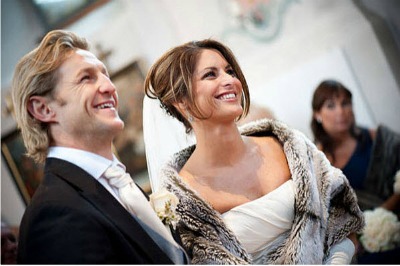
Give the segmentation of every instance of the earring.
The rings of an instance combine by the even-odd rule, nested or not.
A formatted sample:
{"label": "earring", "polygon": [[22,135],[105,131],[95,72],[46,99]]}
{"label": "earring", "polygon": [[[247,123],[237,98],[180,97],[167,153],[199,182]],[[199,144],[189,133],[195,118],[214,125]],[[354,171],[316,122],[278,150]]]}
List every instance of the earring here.
{"label": "earring", "polygon": [[320,125],[322,122],[322,121],[321,117],[317,117],[316,120]]}
{"label": "earring", "polygon": [[191,124],[194,120],[193,116],[187,111],[187,114],[188,120]]}

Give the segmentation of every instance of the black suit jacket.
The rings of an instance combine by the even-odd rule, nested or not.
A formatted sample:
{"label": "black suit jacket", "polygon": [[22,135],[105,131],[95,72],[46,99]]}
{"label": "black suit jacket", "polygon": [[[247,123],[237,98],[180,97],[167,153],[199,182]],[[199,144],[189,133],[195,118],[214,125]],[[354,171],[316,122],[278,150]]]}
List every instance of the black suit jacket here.
{"label": "black suit jacket", "polygon": [[157,245],[140,225],[101,184],[85,171],[75,165],[63,160],[48,157],[46,161],[44,180],[37,190],[25,212],[21,223],[18,252],[18,263],[27,264],[152,264],[173,264],[168,257]]}

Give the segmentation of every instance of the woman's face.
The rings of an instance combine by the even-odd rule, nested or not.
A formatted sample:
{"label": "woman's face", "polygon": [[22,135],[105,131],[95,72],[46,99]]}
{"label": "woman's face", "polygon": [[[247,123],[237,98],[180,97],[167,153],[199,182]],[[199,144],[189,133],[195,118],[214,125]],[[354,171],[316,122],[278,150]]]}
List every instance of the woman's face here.
{"label": "woman's face", "polygon": [[321,121],[323,127],[328,134],[332,134],[343,133],[350,130],[354,120],[354,117],[351,100],[341,93],[340,95],[334,97],[325,101],[322,106],[320,110],[314,114],[317,121]]}
{"label": "woman's face", "polygon": [[231,121],[243,113],[243,109],[241,103],[242,92],[243,88],[241,83],[233,69],[219,51],[215,50],[205,49],[200,54],[194,71],[192,84],[196,102],[202,114],[207,118]]}

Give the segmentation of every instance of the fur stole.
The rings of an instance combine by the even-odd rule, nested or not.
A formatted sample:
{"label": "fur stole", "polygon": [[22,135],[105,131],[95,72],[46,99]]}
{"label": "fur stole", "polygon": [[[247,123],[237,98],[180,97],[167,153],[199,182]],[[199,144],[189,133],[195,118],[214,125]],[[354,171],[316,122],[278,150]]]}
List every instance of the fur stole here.
{"label": "fur stole", "polygon": [[395,181],[394,178],[396,173],[400,168],[400,135],[384,125],[380,125],[377,130],[376,137],[374,142],[367,176],[364,184],[367,192],[371,195],[378,195],[383,200],[385,200],[393,194],[393,185]]}
{"label": "fur stole", "polygon": [[[253,136],[262,136],[273,135],[279,140],[283,147],[295,185],[295,212],[292,229],[280,236],[263,256],[263,264],[322,264],[329,252],[330,247],[343,239],[351,232],[360,232],[364,224],[364,217],[358,206],[356,196],[345,177],[339,169],[332,167],[322,152],[300,132],[289,128],[281,122],[266,119],[249,123],[240,128],[242,135]],[[226,227],[220,214],[216,211],[194,191],[189,188],[181,179],[178,174],[196,147],[192,145],[174,155],[171,161],[161,171],[161,181],[164,187],[175,194],[180,200],[177,210],[181,218],[177,226],[177,230],[181,238],[183,246],[194,264],[244,264],[251,263],[251,258],[234,234]]]}

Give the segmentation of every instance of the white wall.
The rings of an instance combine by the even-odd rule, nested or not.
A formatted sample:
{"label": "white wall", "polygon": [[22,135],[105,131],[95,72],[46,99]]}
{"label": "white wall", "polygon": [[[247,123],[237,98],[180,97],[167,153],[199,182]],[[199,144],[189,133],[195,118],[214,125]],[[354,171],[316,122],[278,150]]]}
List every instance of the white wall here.
{"label": "white wall", "polygon": [[[223,41],[235,52],[248,80],[254,101],[269,106],[278,118],[310,135],[309,122],[311,115],[311,95],[316,85],[325,78],[335,78],[343,82],[355,95],[355,111],[358,122],[366,126],[376,127],[378,123],[383,123],[400,132],[400,120],[395,111],[400,104],[400,93],[392,73],[370,25],[364,17],[351,1],[308,0],[304,1],[277,1],[287,5],[283,16],[281,29],[276,38],[268,42],[259,41],[242,31],[239,26],[235,25],[229,11],[229,1],[203,0],[205,1],[190,0],[134,1],[120,0],[113,3],[115,10],[101,20],[104,27],[97,27],[91,31],[93,23],[82,23],[71,26],[70,29],[87,35],[91,41],[100,43],[105,47],[111,47],[114,51],[110,67],[116,70],[136,58],[144,58],[149,66],[164,52],[173,46],[189,41],[212,37]],[[296,80],[290,79],[292,72],[301,72]],[[319,62],[316,68],[310,67]],[[276,80],[288,80],[280,83]]]}
{"label": "white wall", "polygon": [[[237,48],[239,55],[253,91],[253,95],[257,102],[264,103],[270,106],[277,116],[297,128],[310,135],[309,122],[311,115],[311,95],[316,85],[324,78],[336,78],[344,82],[347,87],[355,93],[355,111],[358,122],[368,126],[375,126],[379,123],[389,124],[395,130],[400,131],[400,120],[395,111],[396,107],[400,105],[400,94],[392,73],[370,26],[361,14],[350,1],[302,1],[298,3],[293,3],[288,10],[284,28],[277,40],[269,44],[258,44],[249,43],[247,48],[243,45]],[[297,79],[293,79],[294,72],[299,73]]]}
{"label": "white wall", "polygon": [[[183,42],[213,37],[223,41],[234,51],[244,71],[249,83],[253,100],[270,108],[278,118],[310,135],[309,122],[311,115],[311,95],[315,86],[324,78],[337,78],[353,91],[355,98],[355,111],[358,122],[367,126],[374,126],[382,122],[400,132],[400,119],[396,112],[400,103],[400,93],[385,57],[369,23],[350,0],[280,0],[276,3],[284,3],[285,7],[278,33],[271,41],[261,41],[252,37],[242,29],[230,14],[232,6],[228,0],[114,0],[67,28],[88,38],[93,45],[100,43],[105,50],[112,49],[112,55],[109,59],[109,67],[111,72],[118,70],[133,60],[143,59],[149,67],[158,57],[168,49]],[[9,59],[1,65],[8,70],[2,72],[2,89],[9,87],[10,76],[18,58],[34,47],[32,40],[39,37],[30,9],[20,3],[25,1],[7,1],[7,7],[15,21],[8,25],[5,33],[2,26],[2,58]],[[2,164],[2,215],[17,224],[23,209],[19,196],[13,188],[7,171]],[[11,126],[2,122],[2,130]],[[4,195],[4,190],[11,192]]]}

